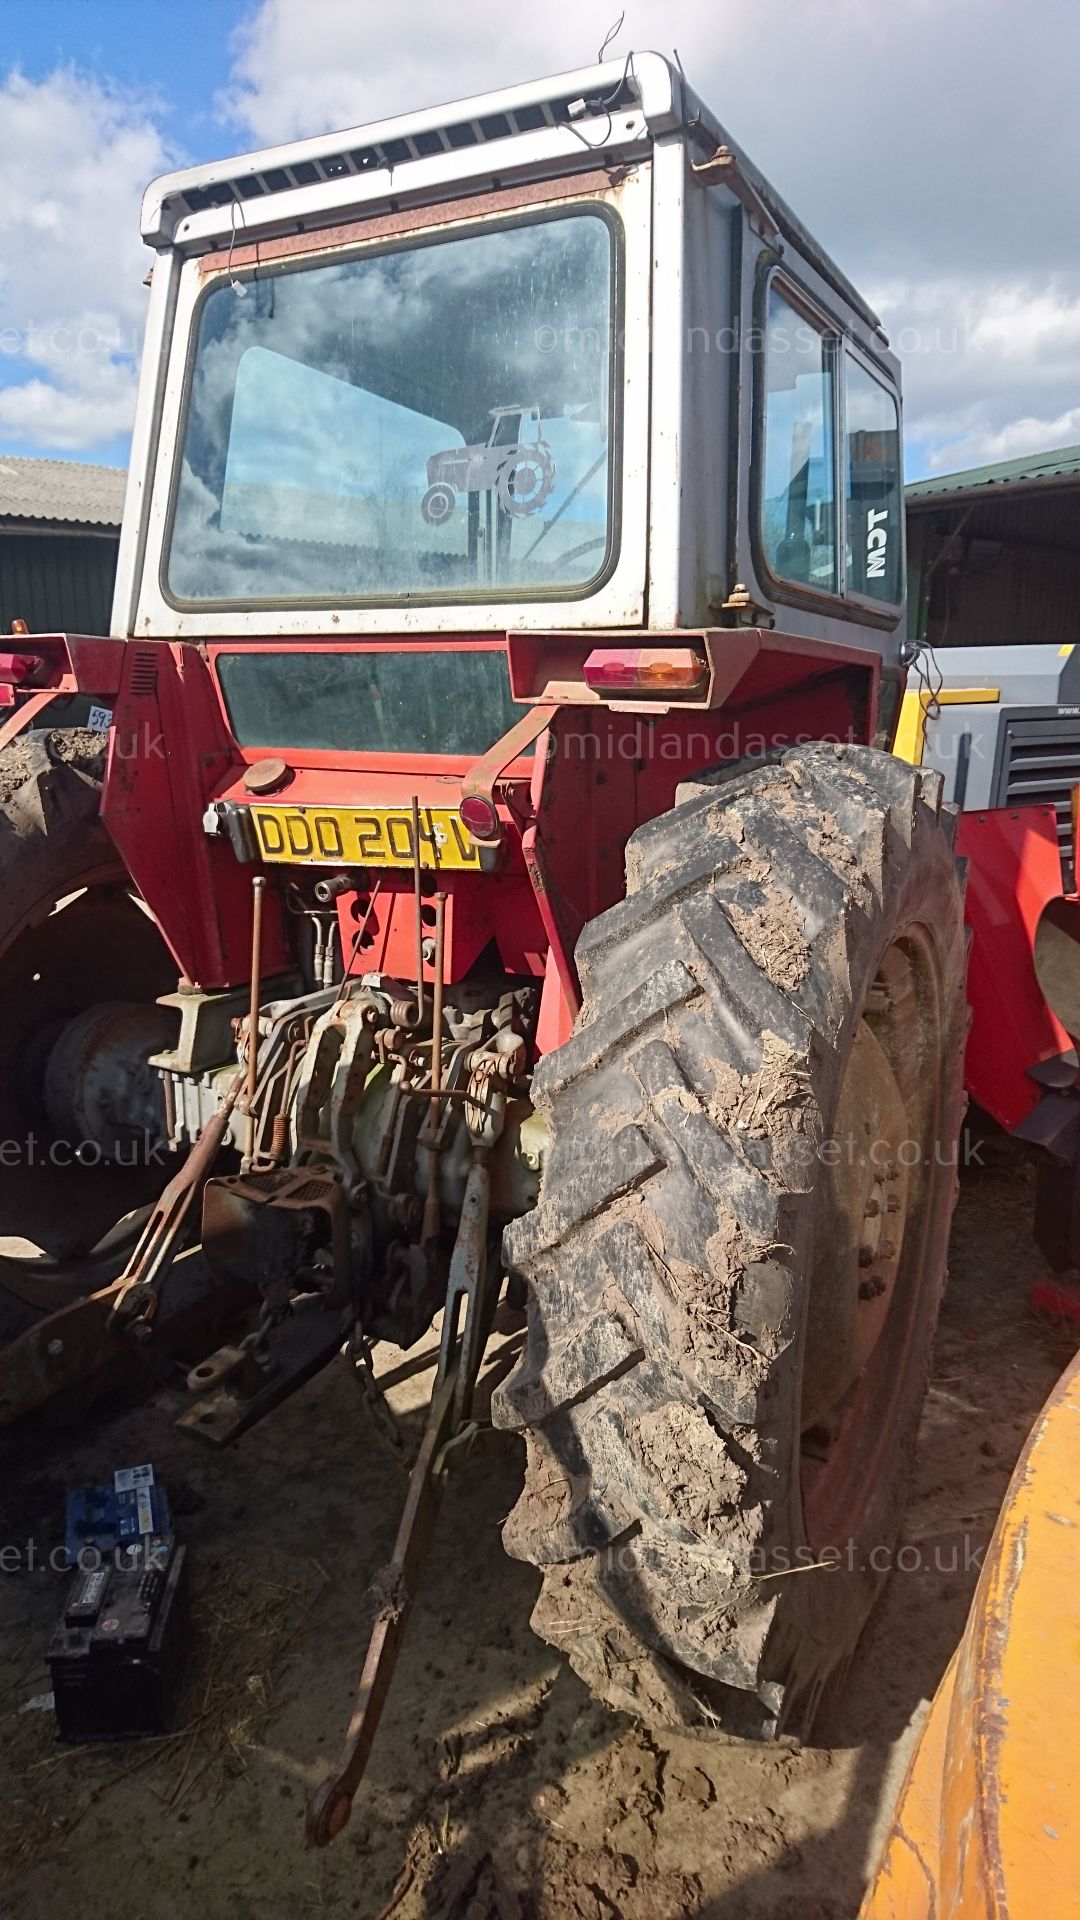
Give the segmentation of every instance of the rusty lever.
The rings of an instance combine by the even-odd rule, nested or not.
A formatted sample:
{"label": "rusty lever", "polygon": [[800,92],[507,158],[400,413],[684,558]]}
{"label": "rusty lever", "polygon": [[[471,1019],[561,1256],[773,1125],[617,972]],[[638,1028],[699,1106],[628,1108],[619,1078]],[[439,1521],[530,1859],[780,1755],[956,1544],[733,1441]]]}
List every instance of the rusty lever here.
{"label": "rusty lever", "polygon": [[202,1131],[186,1162],[165,1188],[149,1218],[119,1283],[109,1319],[114,1325],[120,1321],[132,1332],[147,1333],[158,1304],[158,1289],[179,1249],[182,1233],[196,1197],[200,1193],[223,1142],[233,1110],[246,1078],[242,1070],[232,1081],[218,1109]]}
{"label": "rusty lever", "polygon": [[408,1492],[391,1559],[373,1583],[379,1604],[360,1679],[356,1700],[338,1770],[314,1792],[307,1809],[306,1832],[310,1844],[326,1845],[345,1827],[369,1758],[392,1680],[423,1562],[432,1539],[448,1473],[450,1449],[460,1437],[473,1431],[467,1420],[489,1322],[488,1306],[493,1266],[487,1256],[490,1181],[485,1148],[474,1149],[449,1276],[439,1364],[422,1443],[411,1473]]}

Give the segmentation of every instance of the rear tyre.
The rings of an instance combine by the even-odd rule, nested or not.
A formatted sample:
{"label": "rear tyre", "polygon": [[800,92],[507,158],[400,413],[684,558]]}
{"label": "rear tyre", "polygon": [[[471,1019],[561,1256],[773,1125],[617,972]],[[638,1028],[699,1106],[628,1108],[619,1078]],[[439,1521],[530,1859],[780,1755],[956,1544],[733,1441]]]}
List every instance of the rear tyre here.
{"label": "rear tyre", "polygon": [[555,482],[555,464],[549,449],[544,442],[521,453],[503,467],[498,480],[499,499],[504,512],[512,517],[524,517],[539,511],[551,493]]}
{"label": "rear tyre", "polygon": [[[12,1256],[12,1241],[30,1240],[61,1260],[92,1244],[121,1216],[161,1186],[161,1169],[78,1165],[75,1140],[54,1154],[44,1094],[50,1053],[71,1020],[96,1002],[122,1000],[149,1002],[175,983],[175,970],[156,926],[134,899],[125,866],[99,817],[107,737],[80,728],[22,734],[0,756],[0,1002],[6,1011],[0,1026],[0,1133],[9,1146],[0,1207],[0,1252]],[[0,1339],[8,1330],[0,1310]]]}
{"label": "rear tyre", "polygon": [[587,928],[577,949],[585,999],[574,1037],[538,1067],[533,1096],[549,1120],[550,1144],[537,1208],[507,1230],[507,1263],[529,1283],[529,1329],[522,1361],[501,1390],[495,1418],[527,1434],[526,1486],[504,1529],[507,1548],[543,1571],[533,1623],[602,1699],[656,1723],[715,1724],[736,1735],[806,1734],[826,1681],[847,1663],[886,1574],[899,1525],[944,1275],[962,1105],[965,939],[950,820],[939,820],[941,781],[872,750],[807,746],[721,770],[680,791],[675,810],[639,830],[627,846],[627,898]]}

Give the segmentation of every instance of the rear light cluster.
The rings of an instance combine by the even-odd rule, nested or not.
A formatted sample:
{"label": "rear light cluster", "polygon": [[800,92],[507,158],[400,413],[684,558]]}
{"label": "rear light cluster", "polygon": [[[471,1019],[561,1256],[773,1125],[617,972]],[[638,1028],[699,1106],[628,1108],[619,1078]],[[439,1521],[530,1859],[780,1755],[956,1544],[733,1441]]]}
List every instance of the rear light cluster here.
{"label": "rear light cluster", "polygon": [[20,685],[33,679],[40,671],[44,663],[40,656],[30,654],[11,652],[0,652],[0,678],[7,684]]}
{"label": "rear light cluster", "polygon": [[644,696],[668,693],[691,694],[704,691],[708,681],[708,666],[704,657],[692,648],[594,649],[584,663],[583,675],[586,685],[597,693],[639,694]]}
{"label": "rear light cluster", "polygon": [[[692,647],[662,647],[646,648],[595,648],[588,654],[582,670],[585,685],[596,694],[661,698],[666,694],[688,696],[707,693],[709,682],[709,664],[703,653]],[[482,847],[498,847],[504,830],[494,800],[487,794],[466,794],[459,804],[459,817],[475,842]]]}
{"label": "rear light cluster", "polygon": [[[33,683],[44,663],[39,656],[10,652],[0,652],[0,708],[9,709],[15,705],[15,688]],[[13,631],[19,624],[25,631],[25,623],[12,622]]]}

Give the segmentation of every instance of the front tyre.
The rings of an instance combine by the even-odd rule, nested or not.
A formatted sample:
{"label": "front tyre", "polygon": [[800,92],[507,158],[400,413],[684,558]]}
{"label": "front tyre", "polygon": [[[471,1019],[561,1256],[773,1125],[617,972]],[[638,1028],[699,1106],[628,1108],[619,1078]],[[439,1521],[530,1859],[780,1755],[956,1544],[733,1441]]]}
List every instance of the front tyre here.
{"label": "front tyre", "polygon": [[871,750],[814,745],[735,765],[681,789],[675,809],[636,832],[627,848],[627,898],[586,928],[577,953],[586,998],[573,1038],[538,1067],[533,1096],[549,1121],[550,1145],[537,1208],[507,1231],[507,1264],[529,1282],[529,1332],[523,1358],[503,1389],[495,1417],[527,1434],[526,1487],[504,1530],[508,1549],[544,1573],[533,1622],[601,1698],[657,1723],[708,1723],[755,1737],[807,1732],[824,1685],[848,1660],[887,1572],[900,1521],[945,1271],[963,1093],[965,935],[950,821],[939,819],[941,782]]}

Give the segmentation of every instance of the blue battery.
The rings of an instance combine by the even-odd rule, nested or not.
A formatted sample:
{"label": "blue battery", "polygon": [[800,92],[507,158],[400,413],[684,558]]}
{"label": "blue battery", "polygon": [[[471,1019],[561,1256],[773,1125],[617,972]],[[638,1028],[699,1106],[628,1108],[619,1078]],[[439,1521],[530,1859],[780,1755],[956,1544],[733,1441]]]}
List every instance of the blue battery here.
{"label": "blue battery", "polygon": [[167,1490],[157,1478],[151,1463],[116,1469],[111,1484],[84,1486],[67,1492],[65,1519],[65,1556],[68,1566],[85,1565],[84,1553],[94,1551],[103,1558],[115,1555],[118,1550],[165,1537],[172,1531]]}

